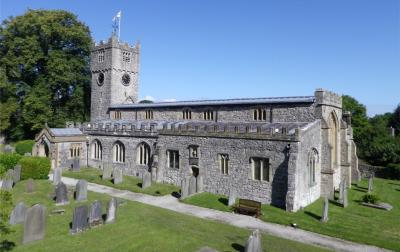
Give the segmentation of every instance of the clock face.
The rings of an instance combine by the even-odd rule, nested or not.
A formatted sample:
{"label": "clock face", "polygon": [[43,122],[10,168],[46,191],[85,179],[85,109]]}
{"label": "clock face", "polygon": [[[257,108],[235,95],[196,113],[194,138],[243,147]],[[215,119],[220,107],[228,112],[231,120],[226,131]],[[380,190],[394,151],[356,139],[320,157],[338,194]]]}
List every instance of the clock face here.
{"label": "clock face", "polygon": [[103,85],[105,77],[104,78],[104,73],[99,73],[98,77],[97,78],[97,82],[99,86]]}
{"label": "clock face", "polygon": [[131,79],[129,75],[125,73],[122,77],[122,81],[123,85],[128,86],[130,83]]}

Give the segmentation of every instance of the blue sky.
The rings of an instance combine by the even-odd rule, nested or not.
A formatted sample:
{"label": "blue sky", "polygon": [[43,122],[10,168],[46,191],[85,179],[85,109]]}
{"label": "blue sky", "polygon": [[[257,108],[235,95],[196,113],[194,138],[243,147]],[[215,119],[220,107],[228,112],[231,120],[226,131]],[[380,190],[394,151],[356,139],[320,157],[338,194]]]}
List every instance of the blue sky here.
{"label": "blue sky", "polygon": [[71,11],[90,27],[93,38],[97,41],[107,39],[111,33],[112,17],[122,9],[121,39],[132,44],[139,39],[141,43],[140,97],[153,96],[158,100],[171,99],[183,100],[192,99],[312,95],[315,89],[321,87],[338,93],[351,95],[367,106],[369,115],[391,111],[400,103],[400,0],[290,0],[260,1],[206,0],[189,1],[179,0],[139,1],[115,0],[104,1],[48,0],[0,0],[0,19],[23,14],[28,8],[61,9]]}

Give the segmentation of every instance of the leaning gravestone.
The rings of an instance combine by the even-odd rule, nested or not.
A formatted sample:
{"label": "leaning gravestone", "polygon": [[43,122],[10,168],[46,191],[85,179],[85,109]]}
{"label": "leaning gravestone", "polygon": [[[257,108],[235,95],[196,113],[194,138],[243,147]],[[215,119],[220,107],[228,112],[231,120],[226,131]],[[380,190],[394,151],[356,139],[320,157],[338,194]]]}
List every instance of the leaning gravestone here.
{"label": "leaning gravestone", "polygon": [[323,214],[321,219],[321,223],[322,222],[326,223],[328,220],[329,203],[329,201],[327,197],[324,198],[323,209]]}
{"label": "leaning gravestone", "polygon": [[21,165],[16,165],[14,168],[13,179],[14,183],[16,183],[20,181],[21,175]]}
{"label": "leaning gravestone", "polygon": [[368,180],[368,193],[371,193],[373,190],[373,176],[370,176]]}
{"label": "leaning gravestone", "polygon": [[261,235],[259,231],[260,230],[255,230],[250,236],[247,241],[245,247],[245,252],[262,252]]}
{"label": "leaning gravestone", "polygon": [[65,205],[69,203],[68,200],[68,193],[66,185],[62,182],[60,182],[56,187],[56,205]]}
{"label": "leaning gravestone", "polygon": [[76,158],[73,160],[72,167],[72,171],[75,172],[79,172],[80,170],[80,160]]}
{"label": "leaning gravestone", "polygon": [[11,225],[20,224],[18,223],[23,223],[25,218],[26,211],[26,207],[24,203],[23,202],[19,202],[15,207],[12,212],[10,216],[9,224]]}
{"label": "leaning gravestone", "polygon": [[112,166],[110,164],[106,164],[103,166],[103,170],[102,179],[104,180],[111,179],[112,171]]}
{"label": "leaning gravestone", "polygon": [[61,182],[62,170],[63,169],[58,167],[54,169],[53,174],[53,185],[56,185]]}
{"label": "leaning gravestone", "polygon": [[108,206],[107,213],[106,221],[105,221],[107,224],[112,223],[114,223],[116,219],[117,201],[115,198],[112,198],[109,202]]}
{"label": "leaning gravestone", "polygon": [[189,183],[188,179],[184,178],[183,180],[182,178],[181,185],[181,197],[179,198],[183,199],[189,196]]}
{"label": "leaning gravestone", "polygon": [[73,234],[84,231],[85,230],[88,228],[88,208],[86,205],[82,205],[82,206],[75,207],[73,214],[72,227],[73,228],[69,231]]}
{"label": "leaning gravestone", "polygon": [[26,191],[27,193],[31,193],[34,192],[35,188],[34,181],[32,178],[30,178],[27,180],[26,187]]}
{"label": "leaning gravestone", "polygon": [[142,187],[143,189],[148,187],[151,186],[151,173],[146,171],[143,174]]}
{"label": "leaning gravestone", "polygon": [[229,193],[228,206],[232,206],[236,203],[236,199],[237,197],[236,192],[235,190],[231,188]]}
{"label": "leaning gravestone", "polygon": [[114,184],[118,184],[122,183],[123,179],[122,170],[123,169],[115,168],[113,172],[113,182]]}
{"label": "leaning gravestone", "polygon": [[102,205],[100,201],[97,200],[93,202],[90,209],[89,218],[89,225],[92,226],[96,226],[102,224],[103,221],[102,216]]}
{"label": "leaning gravestone", "polygon": [[198,175],[197,179],[197,183],[196,188],[197,193],[203,192],[204,190],[203,177],[202,175]]}
{"label": "leaning gravestone", "polygon": [[196,189],[197,183],[197,181],[195,176],[191,176],[190,178],[189,187],[189,195],[195,194],[197,191],[197,187]]}
{"label": "leaning gravestone", "polygon": [[86,201],[87,199],[87,181],[85,180],[79,180],[76,185],[76,189],[75,194],[76,201]]}
{"label": "leaning gravestone", "polygon": [[39,240],[43,239],[45,235],[45,208],[44,206],[40,204],[36,204],[27,210],[24,222],[24,229],[23,244],[25,244],[32,241]]}

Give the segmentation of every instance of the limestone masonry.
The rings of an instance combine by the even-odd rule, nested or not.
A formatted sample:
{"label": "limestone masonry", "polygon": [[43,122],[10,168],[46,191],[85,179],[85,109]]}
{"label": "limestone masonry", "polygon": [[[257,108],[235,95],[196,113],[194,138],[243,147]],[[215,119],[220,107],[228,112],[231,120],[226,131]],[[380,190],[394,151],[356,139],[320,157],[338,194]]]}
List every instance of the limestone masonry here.
{"label": "limestone masonry", "polygon": [[46,126],[36,138],[33,154],[51,158],[52,167],[71,168],[79,162],[80,166],[89,166],[102,169],[106,166],[120,169],[127,175],[142,177],[145,172],[150,172],[153,181],[181,185],[182,180],[190,176],[203,179],[203,191],[227,195],[234,189],[238,198],[250,199],[284,208],[288,211],[295,211],[310,204],[322,196],[332,197],[334,190],[338,188],[341,180],[358,181],[359,177],[356,149],[351,126],[351,114],[342,111],[342,96],[318,88],[312,96],[189,101],[140,103],[138,99],[138,86],[140,45],[131,46],[119,42],[113,35],[107,43],[93,45],[91,59],[92,86],[91,101],[91,121],[83,124],[68,123],[67,128],[50,128]]}

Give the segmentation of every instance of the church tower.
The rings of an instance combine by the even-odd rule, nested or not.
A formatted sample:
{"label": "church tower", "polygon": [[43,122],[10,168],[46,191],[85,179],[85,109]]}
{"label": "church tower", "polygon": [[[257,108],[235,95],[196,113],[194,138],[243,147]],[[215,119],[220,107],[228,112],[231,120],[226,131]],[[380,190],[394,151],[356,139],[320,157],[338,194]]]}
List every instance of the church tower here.
{"label": "church tower", "polygon": [[111,105],[137,103],[138,99],[138,83],[139,61],[140,46],[138,42],[132,47],[125,43],[120,43],[115,35],[111,37],[106,44],[102,41],[98,44],[93,46],[91,53],[91,72],[92,76],[91,89],[91,121],[95,121],[109,119],[109,108]]}

